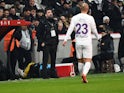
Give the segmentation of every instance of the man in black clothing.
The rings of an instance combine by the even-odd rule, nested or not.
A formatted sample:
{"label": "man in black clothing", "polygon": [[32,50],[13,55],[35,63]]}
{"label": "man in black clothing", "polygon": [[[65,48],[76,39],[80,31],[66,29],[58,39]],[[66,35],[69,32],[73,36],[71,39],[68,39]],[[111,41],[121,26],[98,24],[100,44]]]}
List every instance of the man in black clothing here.
{"label": "man in black clothing", "polygon": [[2,20],[4,12],[4,11],[3,7],[0,7],[0,20]]}
{"label": "man in black clothing", "polygon": [[107,10],[106,15],[110,17],[110,26],[113,30],[113,32],[119,32],[119,34],[122,30],[121,19],[122,21],[121,14],[121,13],[118,7],[118,3],[117,0],[111,0],[111,4],[109,8]]}
{"label": "man in black clothing", "polygon": [[93,56],[93,58],[92,59],[95,67],[95,71],[96,73],[101,72],[102,62],[103,61],[111,59],[113,59],[114,50],[114,46],[113,39],[110,35],[109,33],[104,30],[103,29],[102,36],[101,40],[98,46],[99,48],[100,46],[100,54]]}
{"label": "man in black clothing", "polygon": [[[53,18],[53,13],[51,9],[50,8],[46,8],[45,15],[45,17],[43,21],[41,22],[40,23],[37,29],[38,46],[38,51],[43,51],[43,69],[41,75],[42,73],[42,77],[45,78],[43,79],[51,77],[52,78],[57,78],[57,75],[55,67],[56,57],[56,55],[58,43],[59,39],[58,41],[57,25],[54,19]],[[49,55],[50,53],[51,63],[51,67],[49,72],[51,74],[49,75],[47,70],[47,66]]]}
{"label": "man in black clothing", "polygon": [[118,58],[120,63],[121,71],[123,71],[124,65],[121,59],[124,57],[124,48],[123,50],[124,42],[124,28],[121,33],[120,32],[121,36],[119,41],[118,50]]}
{"label": "man in black clothing", "polygon": [[15,7],[11,7],[10,10],[10,16],[13,20],[17,20],[20,19],[19,16],[16,15],[16,8]]}
{"label": "man in black clothing", "polygon": [[25,4],[25,8],[24,6],[23,11],[27,10],[28,9],[32,9],[33,8],[37,10],[37,6],[35,4],[35,0],[29,0],[25,1],[26,3]]}

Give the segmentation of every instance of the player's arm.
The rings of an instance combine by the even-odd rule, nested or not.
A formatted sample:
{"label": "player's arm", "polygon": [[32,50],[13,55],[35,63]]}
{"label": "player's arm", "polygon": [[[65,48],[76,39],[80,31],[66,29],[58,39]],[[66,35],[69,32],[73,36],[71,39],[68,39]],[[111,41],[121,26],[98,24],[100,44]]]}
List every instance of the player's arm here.
{"label": "player's arm", "polygon": [[98,30],[97,32],[97,30],[95,21],[93,17],[92,16],[91,28],[92,33],[96,36],[97,40],[99,40]]}
{"label": "player's arm", "polygon": [[66,34],[63,42],[63,46],[65,46],[67,41],[74,29],[75,24],[74,26],[74,20],[72,19],[69,27]]}

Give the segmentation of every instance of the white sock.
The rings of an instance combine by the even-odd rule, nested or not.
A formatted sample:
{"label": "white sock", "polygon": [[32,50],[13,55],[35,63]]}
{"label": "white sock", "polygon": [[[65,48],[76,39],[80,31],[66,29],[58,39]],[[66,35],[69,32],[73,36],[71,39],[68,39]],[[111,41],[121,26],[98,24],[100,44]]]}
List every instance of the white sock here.
{"label": "white sock", "polygon": [[83,69],[84,63],[78,62],[78,69],[80,74],[81,74]]}
{"label": "white sock", "polygon": [[89,71],[91,66],[91,62],[85,62],[85,63],[82,74],[86,76],[87,75]]}

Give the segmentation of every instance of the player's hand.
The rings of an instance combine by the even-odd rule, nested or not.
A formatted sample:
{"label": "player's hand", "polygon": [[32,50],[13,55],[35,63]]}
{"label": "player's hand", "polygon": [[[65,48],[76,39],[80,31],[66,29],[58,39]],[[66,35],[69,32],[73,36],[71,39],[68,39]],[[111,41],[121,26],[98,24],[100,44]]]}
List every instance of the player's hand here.
{"label": "player's hand", "polygon": [[68,41],[63,41],[63,44],[61,45],[65,46],[67,42]]}

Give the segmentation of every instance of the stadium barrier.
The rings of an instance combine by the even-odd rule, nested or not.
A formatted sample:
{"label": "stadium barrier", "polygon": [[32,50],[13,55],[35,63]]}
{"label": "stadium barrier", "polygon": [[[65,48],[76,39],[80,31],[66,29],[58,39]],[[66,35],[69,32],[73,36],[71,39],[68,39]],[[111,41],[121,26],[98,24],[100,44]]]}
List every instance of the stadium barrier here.
{"label": "stadium barrier", "polygon": [[[56,63],[58,63],[56,64],[61,63],[62,59],[65,58],[69,57],[70,55],[70,49],[71,41],[70,37],[69,39],[66,46],[64,48],[62,45],[63,40],[65,36],[66,35],[59,35],[59,43],[57,53],[57,58]],[[42,53],[39,55],[39,54],[37,51],[37,40],[35,40],[35,44],[36,43],[34,47],[33,54],[33,61],[37,63],[40,62],[42,62]],[[118,51],[118,47],[120,36],[120,34],[118,33],[112,33],[111,36],[113,37],[114,43],[114,49],[115,49],[114,51],[115,55]],[[7,61],[6,56],[6,54],[3,50],[3,39],[0,43],[0,47],[1,45],[0,50],[0,58],[6,65],[6,59]],[[98,53],[97,44],[98,43],[94,35],[92,36],[93,38],[93,55],[96,55]],[[101,37],[101,34],[98,35]],[[39,60],[39,56],[41,57]],[[92,67],[93,68],[94,68],[93,64]]]}

